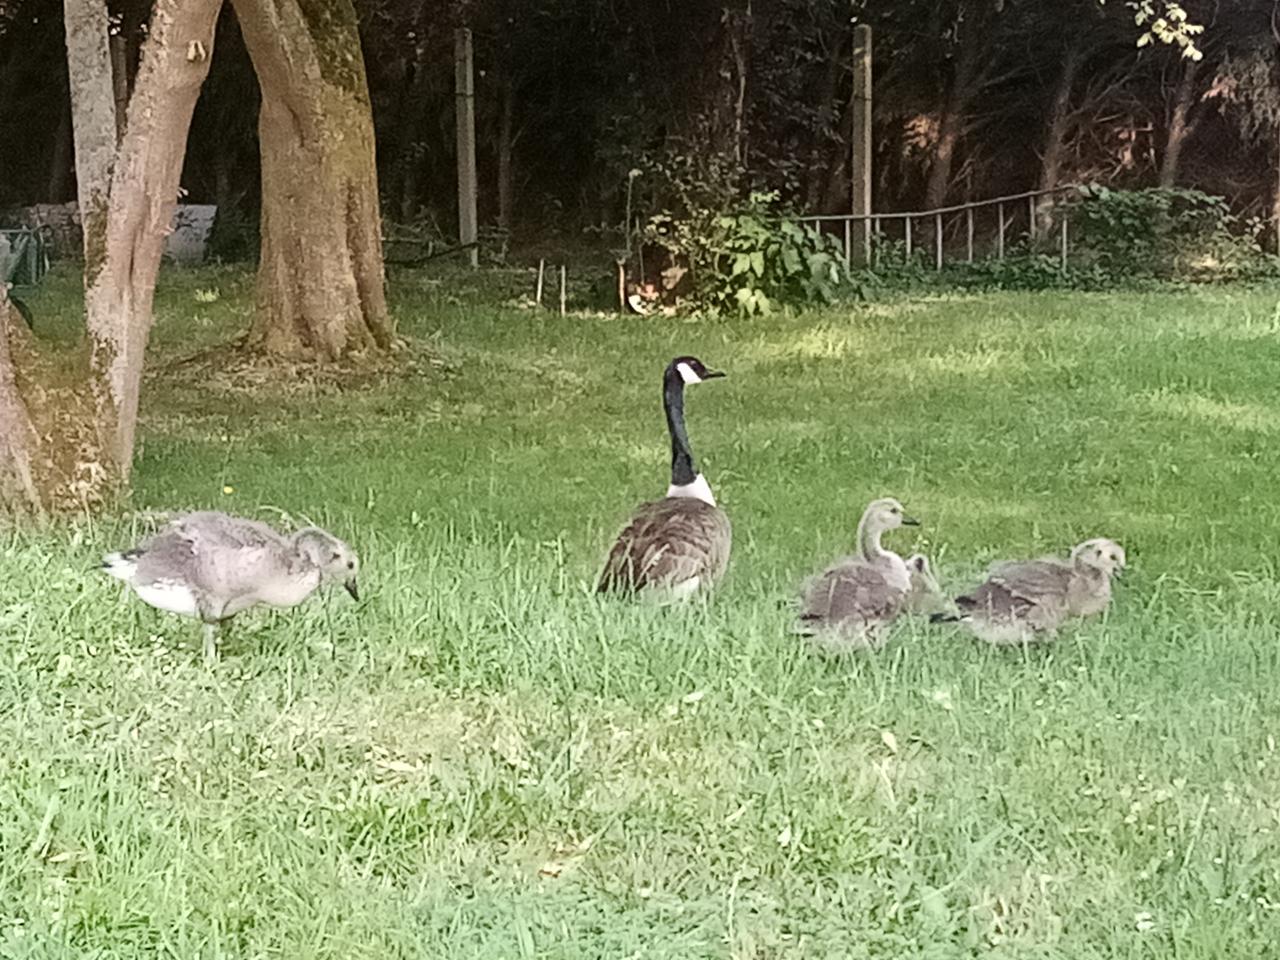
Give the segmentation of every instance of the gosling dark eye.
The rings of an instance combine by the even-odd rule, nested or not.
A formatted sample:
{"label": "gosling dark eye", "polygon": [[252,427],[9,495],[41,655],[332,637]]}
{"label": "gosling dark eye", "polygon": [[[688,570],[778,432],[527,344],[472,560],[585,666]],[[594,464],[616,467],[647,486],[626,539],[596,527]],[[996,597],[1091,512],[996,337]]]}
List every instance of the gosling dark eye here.
{"label": "gosling dark eye", "polygon": [[355,564],[354,561],[348,561],[346,567],[350,570],[355,568]]}

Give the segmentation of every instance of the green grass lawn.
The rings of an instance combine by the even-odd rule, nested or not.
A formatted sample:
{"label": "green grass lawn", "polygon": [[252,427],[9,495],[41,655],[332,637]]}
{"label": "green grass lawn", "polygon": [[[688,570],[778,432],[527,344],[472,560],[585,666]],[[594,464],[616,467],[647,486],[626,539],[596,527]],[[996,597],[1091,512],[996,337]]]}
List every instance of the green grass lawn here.
{"label": "green grass lawn", "polygon": [[[891,302],[800,317],[695,322],[556,315],[500,306],[460,274],[398,276],[392,290],[401,328],[434,363],[352,387],[203,373],[184,379],[168,362],[242,328],[253,296],[249,275],[210,271],[162,278],[133,509],[221,508],[280,522],[277,509],[327,525],[362,552],[362,602],[335,590],[291,612],[244,615],[212,672],[201,664],[199,625],[150,610],[90,566],[145,527],[133,513],[7,536],[0,548],[0,956],[7,958],[1063,958],[1262,958],[1280,951],[1280,586],[1273,558],[1280,549],[1280,293],[1226,289],[1139,295],[987,295]],[[1130,566],[1110,615],[1033,652],[987,650],[945,629],[906,623],[880,654],[825,663],[787,636],[787,603],[800,579],[849,547],[861,507],[878,495],[896,495],[925,525],[888,537],[902,551],[927,550],[947,588],[967,587],[991,560],[1062,550],[1089,536],[1110,535],[1128,548]],[[665,490],[668,452],[660,406],[660,370],[675,353],[693,353],[730,375],[689,393],[693,448],[736,529],[731,573],[709,604],[663,612],[598,601],[589,588],[605,549],[633,505]],[[75,279],[63,274],[32,297],[38,324],[64,338],[73,330]]]}

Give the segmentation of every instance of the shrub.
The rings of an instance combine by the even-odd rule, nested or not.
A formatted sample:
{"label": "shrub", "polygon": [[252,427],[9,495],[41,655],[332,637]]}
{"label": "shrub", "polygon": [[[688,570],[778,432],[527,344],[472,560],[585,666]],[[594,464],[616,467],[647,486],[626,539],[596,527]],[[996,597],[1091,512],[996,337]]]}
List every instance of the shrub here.
{"label": "shrub", "polygon": [[701,211],[701,215],[675,219],[665,214],[651,219],[644,239],[663,247],[688,265],[693,281],[694,304],[717,312],[730,311],[742,315],[767,314],[779,306],[834,302],[847,279],[839,244],[814,226],[800,222],[779,209],[777,193],[752,192],[747,199],[723,212]]}
{"label": "shrub", "polygon": [[1075,238],[1072,258],[1085,266],[1093,266],[1120,283],[1132,278],[1184,279],[1195,280],[1232,279],[1256,274],[1269,268],[1269,259],[1262,254],[1257,244],[1258,223],[1244,223],[1231,213],[1224,199],[1193,190],[1156,188],[1137,190],[1116,190],[1093,185],[1067,208]]}

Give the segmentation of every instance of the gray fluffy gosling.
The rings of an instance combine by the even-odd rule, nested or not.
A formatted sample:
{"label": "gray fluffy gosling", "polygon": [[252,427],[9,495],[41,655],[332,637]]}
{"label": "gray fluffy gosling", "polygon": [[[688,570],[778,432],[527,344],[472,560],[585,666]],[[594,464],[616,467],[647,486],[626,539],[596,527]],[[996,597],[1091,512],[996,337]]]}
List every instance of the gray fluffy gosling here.
{"label": "gray fluffy gosling", "polygon": [[144,602],[161,610],[199,619],[205,624],[204,652],[206,663],[215,660],[217,629],[238,613],[259,603],[284,609],[301,603],[325,581],[342,581],[348,593],[358,601],[358,559],[350,547],[322,529],[309,526],[286,537],[265,524],[216,511],[186,513],[132,549],[106,554],[101,566],[108,574],[127,583]]}
{"label": "gray fluffy gosling", "polygon": [[916,553],[906,561],[881,545],[882,534],[900,527],[918,525],[918,521],[906,515],[899,501],[886,497],[872,502],[864,511],[857,529],[857,553],[836,562],[808,583],[803,592],[796,632],[811,638],[814,646],[823,652],[835,654],[880,647],[885,640],[885,629],[901,614],[941,594],[926,557]]}
{"label": "gray fluffy gosling", "polygon": [[1106,538],[1094,538],[1077,545],[1067,559],[1051,558],[1002,564],[992,569],[987,580],[971,592],[955,599],[958,614],[936,614],[931,619],[936,622],[960,622],[970,629],[977,638],[995,645],[1014,645],[1034,643],[1051,639],[1067,619],[1089,617],[1103,612],[1111,601],[1111,582],[1126,566],[1125,552],[1120,545]]}
{"label": "gray fluffy gosling", "polygon": [[663,400],[672,450],[670,483],[665,498],[640,504],[617,538],[607,558],[596,587],[599,593],[644,594],[664,602],[678,601],[713,588],[726,571],[731,550],[732,530],[727,514],[718,506],[706,479],[696,468],[684,420],[684,387],[724,376],[722,372],[708,370],[696,357],[684,356],[673,359],[663,373]]}

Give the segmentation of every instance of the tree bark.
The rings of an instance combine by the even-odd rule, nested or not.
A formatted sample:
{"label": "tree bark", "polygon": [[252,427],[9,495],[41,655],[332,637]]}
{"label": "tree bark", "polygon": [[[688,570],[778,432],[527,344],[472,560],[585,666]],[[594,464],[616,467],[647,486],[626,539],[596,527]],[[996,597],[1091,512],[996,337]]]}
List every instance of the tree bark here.
{"label": "tree bark", "polygon": [[259,125],[262,165],[262,220],[257,312],[248,343],[258,350],[297,359],[334,361],[390,348],[393,332],[385,300],[379,204],[371,107],[352,0],[232,0],[263,93]]}
{"label": "tree bark", "polygon": [[[1078,45],[1073,43],[1067,47],[1051,105],[1041,160],[1041,167],[1038,189],[1042,191],[1050,191],[1057,188],[1066,147],[1067,138],[1072,126],[1072,96],[1081,60],[1081,53]],[[1041,234],[1047,228],[1049,215],[1053,205],[1052,197],[1047,195],[1040,198],[1037,203],[1037,218],[1040,222]]]}
{"label": "tree bark", "polygon": [[512,223],[513,205],[513,159],[515,139],[514,124],[516,91],[514,79],[510,70],[504,70],[500,81],[500,116],[498,136],[498,227],[509,232]]}
{"label": "tree bark", "polygon": [[1196,89],[1197,63],[1189,58],[1183,58],[1182,71],[1178,82],[1163,155],[1161,159],[1158,182],[1161,188],[1172,188],[1177,182],[1181,157],[1184,147],[1196,127],[1191,115]]}
{"label": "tree bark", "polygon": [[131,465],[144,351],[151,323],[154,285],[173,215],[190,119],[207,69],[220,0],[156,0],[124,138],[118,146],[105,3],[101,0],[65,0],[65,25],[71,88],[78,191],[84,237],[87,344],[81,351],[43,350],[5,303],[0,307],[0,500],[10,513],[37,513],[97,506],[128,483]]}
{"label": "tree bark", "polygon": [[70,106],[63,103],[54,142],[54,147],[51,159],[46,200],[50,203],[57,204],[63,203],[67,198],[72,160],[72,142],[73,136]]}

